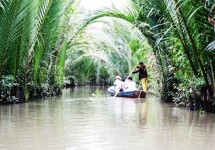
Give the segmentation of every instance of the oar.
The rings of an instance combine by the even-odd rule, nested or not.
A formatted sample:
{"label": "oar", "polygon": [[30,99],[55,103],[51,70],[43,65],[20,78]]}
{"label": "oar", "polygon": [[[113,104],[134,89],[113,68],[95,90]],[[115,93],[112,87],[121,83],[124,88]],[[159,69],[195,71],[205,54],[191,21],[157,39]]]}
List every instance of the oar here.
{"label": "oar", "polygon": [[[131,76],[132,73],[136,67],[134,67],[130,73],[126,78],[127,80],[129,76]],[[116,92],[114,96],[114,98],[115,98],[117,94],[118,94],[120,90],[116,91]]]}

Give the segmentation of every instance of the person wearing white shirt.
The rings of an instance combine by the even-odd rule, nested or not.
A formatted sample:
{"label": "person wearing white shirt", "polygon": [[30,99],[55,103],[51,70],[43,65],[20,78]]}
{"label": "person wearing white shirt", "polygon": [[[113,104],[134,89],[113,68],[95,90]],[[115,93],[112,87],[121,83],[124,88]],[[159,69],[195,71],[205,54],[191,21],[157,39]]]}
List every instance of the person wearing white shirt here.
{"label": "person wearing white shirt", "polygon": [[117,93],[122,87],[122,83],[124,82],[121,81],[121,77],[120,76],[116,76],[115,78],[114,87],[116,88],[114,88]]}
{"label": "person wearing white shirt", "polygon": [[128,92],[138,90],[136,86],[136,83],[132,81],[132,77],[127,77],[123,83],[122,85],[123,89],[123,92]]}

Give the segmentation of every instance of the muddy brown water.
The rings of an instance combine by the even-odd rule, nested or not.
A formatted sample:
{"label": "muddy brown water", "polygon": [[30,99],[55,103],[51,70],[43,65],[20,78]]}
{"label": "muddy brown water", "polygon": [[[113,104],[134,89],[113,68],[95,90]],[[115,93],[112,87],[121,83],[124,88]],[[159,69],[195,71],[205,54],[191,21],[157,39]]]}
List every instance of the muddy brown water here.
{"label": "muddy brown water", "polygon": [[[62,96],[44,100],[39,100],[29,103],[14,105],[0,106],[0,150],[215,150],[215,114],[201,114],[197,111],[193,112],[183,108],[178,108],[171,104],[161,103],[159,99],[153,96],[147,96],[147,98],[141,99],[118,98],[108,97],[107,88],[101,87],[77,87],[70,89],[65,89]],[[101,91],[102,96],[92,97],[92,93],[95,93],[96,89]]]}

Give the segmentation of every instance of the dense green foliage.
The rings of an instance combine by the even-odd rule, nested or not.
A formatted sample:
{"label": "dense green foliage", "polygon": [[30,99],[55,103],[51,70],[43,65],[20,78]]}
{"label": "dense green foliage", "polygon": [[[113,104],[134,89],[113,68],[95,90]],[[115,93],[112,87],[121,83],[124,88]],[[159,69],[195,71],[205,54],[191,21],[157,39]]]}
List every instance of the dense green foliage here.
{"label": "dense green foliage", "polygon": [[[67,21],[64,14],[68,13],[70,6],[71,8],[72,1],[58,0],[37,0],[33,1],[25,0],[2,0],[0,7],[0,57],[0,80],[4,81],[7,77],[12,75],[18,86],[10,88],[22,89],[22,94],[24,91],[27,100],[31,94],[32,96],[36,95],[49,87],[50,91],[55,91],[63,83],[58,79],[62,79],[62,72],[66,55],[65,51],[66,49],[67,38],[64,33],[67,25]],[[0,90],[2,95],[3,94],[10,91],[10,89],[5,90],[2,86]],[[18,97],[19,93],[15,93]]]}
{"label": "dense green foliage", "polygon": [[208,111],[214,111],[214,87],[215,83],[214,78],[214,64],[215,60],[214,53],[214,32],[213,27],[208,20],[208,17],[214,17],[214,6],[206,1],[190,0],[133,0],[133,3],[127,11],[113,10],[107,10],[99,13],[88,20],[90,21],[106,16],[113,17],[125,20],[131,23],[140,30],[149,43],[156,58],[158,67],[157,68],[160,75],[160,80],[162,83],[163,99],[166,101],[170,101],[174,100],[177,104],[189,104],[191,109],[198,109],[199,107],[203,107]]}

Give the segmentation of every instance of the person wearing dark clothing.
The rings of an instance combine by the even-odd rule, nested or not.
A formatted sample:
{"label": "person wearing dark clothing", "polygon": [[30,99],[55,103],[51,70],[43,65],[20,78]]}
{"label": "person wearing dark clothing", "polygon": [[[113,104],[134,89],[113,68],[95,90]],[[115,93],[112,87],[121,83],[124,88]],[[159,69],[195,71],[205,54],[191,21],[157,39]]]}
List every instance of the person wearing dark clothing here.
{"label": "person wearing dark clothing", "polygon": [[143,90],[147,93],[148,91],[148,87],[147,89],[148,85],[148,74],[146,68],[146,67],[142,61],[141,63],[140,61],[139,66],[135,67],[139,69],[138,70],[131,72],[134,74],[139,72],[139,80],[141,81]]}

